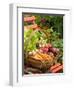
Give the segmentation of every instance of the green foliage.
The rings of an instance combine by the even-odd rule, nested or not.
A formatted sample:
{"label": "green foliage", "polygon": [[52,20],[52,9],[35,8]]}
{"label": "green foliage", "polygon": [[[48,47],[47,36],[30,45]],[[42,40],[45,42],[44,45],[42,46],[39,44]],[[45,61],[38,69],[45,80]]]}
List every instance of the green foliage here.
{"label": "green foliage", "polygon": [[53,16],[49,15],[35,15],[36,17],[36,22],[41,28],[45,27],[50,28],[52,27],[54,31],[55,31],[61,34],[62,39],[63,37],[63,16],[56,16],[58,15],[55,16],[51,15]]}
{"label": "green foliage", "polygon": [[41,33],[37,31],[32,30],[28,30],[24,32],[24,41],[25,39],[24,44],[24,48],[26,51],[26,52],[34,50],[36,50],[36,44],[38,43],[40,36],[41,38]]}
{"label": "green foliage", "polygon": [[[50,43],[54,46],[52,47],[59,48],[62,52],[63,50],[63,40],[64,39],[60,38],[60,33],[57,33],[55,30],[54,32],[52,28],[49,29],[43,31],[44,34],[45,32],[46,38],[46,43]],[[45,37],[42,38],[45,39]],[[46,35],[46,33],[47,33],[47,34]]]}
{"label": "green foliage", "polygon": [[59,50],[63,51],[63,39],[61,39],[59,38],[60,34],[60,33],[55,32],[57,31],[54,32],[52,28],[50,29],[38,31],[34,30],[36,31],[32,30],[28,30],[24,32],[24,41],[25,39],[24,44],[24,49],[28,52],[29,51],[36,50],[36,47],[37,43],[43,44],[50,43],[55,47],[61,49]]}
{"label": "green foliage", "polygon": [[56,41],[52,41],[52,45],[57,48],[59,48],[62,52],[63,50],[63,40],[61,39],[57,39]]}

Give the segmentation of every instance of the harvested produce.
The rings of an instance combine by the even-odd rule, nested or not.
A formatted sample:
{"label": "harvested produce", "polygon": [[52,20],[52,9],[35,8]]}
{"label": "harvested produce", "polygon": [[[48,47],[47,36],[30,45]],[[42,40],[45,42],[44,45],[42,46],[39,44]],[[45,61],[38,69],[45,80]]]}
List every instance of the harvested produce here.
{"label": "harvested produce", "polygon": [[62,28],[63,24],[63,17],[58,15],[58,16],[49,15],[29,14],[24,14],[24,19],[23,17],[24,21],[23,19],[24,27],[23,26],[24,30],[24,74],[34,74],[51,73],[63,73],[63,26]]}
{"label": "harvested produce", "polygon": [[63,69],[63,65],[61,65],[51,71],[53,73],[55,73]]}
{"label": "harvested produce", "polygon": [[27,59],[27,64],[28,64],[33,67],[40,69],[43,69],[44,71],[44,67],[46,69],[50,67],[54,62],[54,57],[51,56],[47,54],[41,53],[37,53],[33,56],[29,56]]}

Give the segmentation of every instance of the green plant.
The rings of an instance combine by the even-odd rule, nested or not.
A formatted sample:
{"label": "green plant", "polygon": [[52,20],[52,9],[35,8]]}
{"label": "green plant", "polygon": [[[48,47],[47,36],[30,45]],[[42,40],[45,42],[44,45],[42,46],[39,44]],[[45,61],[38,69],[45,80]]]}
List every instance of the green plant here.
{"label": "green plant", "polygon": [[40,32],[35,30],[35,31],[31,29],[32,30],[28,30],[24,32],[24,50],[27,52],[31,51],[36,50],[36,45],[38,42],[41,36],[41,33]]}

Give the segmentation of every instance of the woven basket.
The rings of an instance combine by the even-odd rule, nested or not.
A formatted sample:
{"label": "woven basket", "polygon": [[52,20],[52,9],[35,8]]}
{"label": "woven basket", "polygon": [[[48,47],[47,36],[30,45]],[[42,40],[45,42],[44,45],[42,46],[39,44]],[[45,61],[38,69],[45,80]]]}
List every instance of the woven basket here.
{"label": "woven basket", "polygon": [[41,53],[37,54],[30,56],[27,58],[27,62],[25,62],[33,67],[43,70],[45,70],[49,68],[54,62],[54,58],[47,54],[44,54]]}

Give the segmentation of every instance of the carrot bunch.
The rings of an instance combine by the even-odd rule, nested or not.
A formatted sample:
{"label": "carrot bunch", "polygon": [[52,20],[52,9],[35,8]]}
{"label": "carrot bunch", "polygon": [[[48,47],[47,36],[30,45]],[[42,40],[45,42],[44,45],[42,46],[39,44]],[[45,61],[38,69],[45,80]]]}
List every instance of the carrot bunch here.
{"label": "carrot bunch", "polygon": [[50,72],[52,73],[56,73],[60,71],[61,70],[63,70],[63,65],[62,65],[59,63],[58,63],[54,65],[50,68]]}

